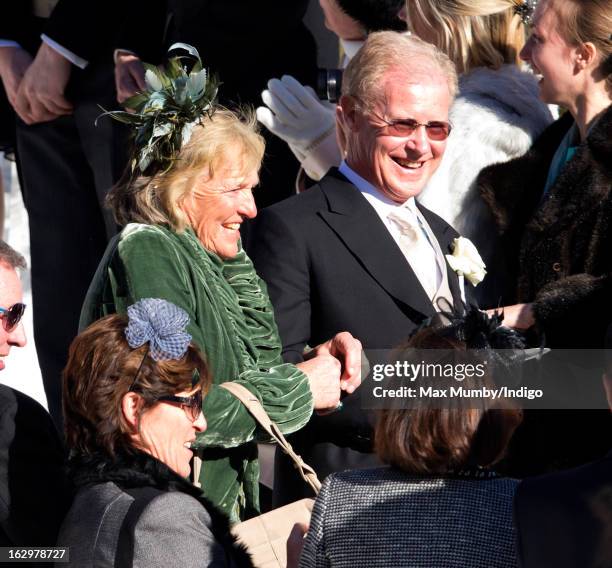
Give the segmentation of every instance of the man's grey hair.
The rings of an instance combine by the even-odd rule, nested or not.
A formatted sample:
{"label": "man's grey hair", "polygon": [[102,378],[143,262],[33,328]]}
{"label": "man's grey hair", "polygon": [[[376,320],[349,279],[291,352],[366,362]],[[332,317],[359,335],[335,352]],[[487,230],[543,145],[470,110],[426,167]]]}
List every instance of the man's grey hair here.
{"label": "man's grey hair", "polygon": [[391,71],[402,71],[408,74],[431,75],[439,74],[446,80],[451,98],[455,97],[458,90],[458,80],[455,66],[449,58],[435,46],[407,33],[388,31],[371,33],[362,47],[351,60],[343,74],[342,94],[354,97],[367,110],[372,110],[376,102],[381,100],[384,87],[384,75]]}
{"label": "man's grey hair", "polygon": [[0,262],[8,265],[14,269],[25,269],[27,265],[25,258],[21,254],[15,250],[8,244],[4,241],[0,239]]}

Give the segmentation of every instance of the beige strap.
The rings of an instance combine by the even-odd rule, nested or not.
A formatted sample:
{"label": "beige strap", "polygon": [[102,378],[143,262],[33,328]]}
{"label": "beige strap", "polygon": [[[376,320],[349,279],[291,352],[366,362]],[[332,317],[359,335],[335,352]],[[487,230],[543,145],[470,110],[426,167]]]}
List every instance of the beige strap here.
{"label": "beige strap", "polygon": [[287,455],[291,457],[299,473],[306,483],[318,494],[321,487],[321,483],[312,467],[305,463],[299,455],[295,453],[292,447],[281,432],[278,427],[270,418],[256,396],[251,393],[247,388],[240,384],[233,382],[227,382],[219,385],[230,392],[234,396],[243,403],[243,404],[255,419],[278,444]]}

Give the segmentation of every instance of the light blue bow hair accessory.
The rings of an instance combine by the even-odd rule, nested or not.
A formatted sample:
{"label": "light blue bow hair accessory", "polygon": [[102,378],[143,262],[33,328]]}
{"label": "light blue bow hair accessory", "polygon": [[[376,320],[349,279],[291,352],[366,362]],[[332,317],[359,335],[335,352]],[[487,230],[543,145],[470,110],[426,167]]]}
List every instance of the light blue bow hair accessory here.
{"label": "light blue bow hair accessory", "polygon": [[192,338],[185,330],[189,320],[187,313],[181,308],[164,299],[146,298],[139,301],[127,308],[129,323],[125,330],[125,336],[130,347],[136,349],[149,342],[148,354],[156,361],[179,359],[186,353]]}

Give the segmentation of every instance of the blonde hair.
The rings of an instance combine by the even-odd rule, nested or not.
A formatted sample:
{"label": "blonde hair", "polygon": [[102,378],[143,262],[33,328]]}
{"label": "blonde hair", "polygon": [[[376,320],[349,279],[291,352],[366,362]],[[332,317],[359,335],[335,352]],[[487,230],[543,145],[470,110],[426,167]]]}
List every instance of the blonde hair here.
{"label": "blonde hair", "polygon": [[568,43],[575,46],[589,42],[594,44],[601,57],[600,69],[606,81],[606,87],[612,99],[612,3],[608,0],[564,0],[564,2],[551,2],[551,8],[555,10],[558,16],[558,26],[557,33]]}
{"label": "blonde hair", "polygon": [[265,144],[263,137],[259,134],[256,118],[252,109],[242,109],[237,113],[224,108],[217,108],[212,114],[203,116],[200,123],[195,126],[189,142],[181,148],[172,166],[151,176],[140,176],[134,180],[127,176],[109,192],[107,200],[120,226],[132,222],[151,224],[166,224],[175,231],[181,232],[190,224],[178,204],[192,189],[197,180],[203,173],[211,179],[220,165],[230,163],[239,167],[243,176],[260,169],[264,154]]}
{"label": "blonde hair", "polygon": [[504,64],[520,64],[519,54],[525,42],[525,30],[520,16],[516,14],[515,9],[523,3],[519,0],[406,0],[406,10],[409,29],[422,29],[426,31],[428,39],[450,57],[460,73],[466,73],[477,67],[486,67],[497,69]]}
{"label": "blonde hair", "polygon": [[455,67],[448,57],[433,45],[409,34],[389,31],[371,33],[360,50],[351,60],[344,72],[342,87],[342,94],[351,96],[356,99],[369,110],[381,99],[384,87],[383,77],[390,71],[401,70],[411,73],[418,69],[425,70],[428,75],[434,74],[436,69],[446,79],[451,99],[457,94],[458,82]]}

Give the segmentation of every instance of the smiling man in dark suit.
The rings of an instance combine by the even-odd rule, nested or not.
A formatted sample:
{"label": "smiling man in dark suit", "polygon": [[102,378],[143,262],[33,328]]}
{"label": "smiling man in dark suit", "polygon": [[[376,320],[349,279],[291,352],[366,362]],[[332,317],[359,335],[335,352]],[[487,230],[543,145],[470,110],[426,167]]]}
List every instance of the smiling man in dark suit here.
{"label": "smiling man in dark suit", "polygon": [[[306,345],[315,345],[341,330],[349,330],[368,349],[391,349],[409,335],[423,320],[435,314],[437,306],[461,305],[460,281],[444,259],[458,234],[444,221],[414,201],[441,162],[449,133],[448,112],[457,88],[456,72],[449,60],[434,47],[408,35],[391,32],[372,33],[345,71],[337,119],[345,157],[339,169],[332,169],[314,188],[260,212],[248,249],[261,276],[266,280],[275,311],[287,361],[300,362]],[[327,417],[314,416],[308,427],[294,437],[294,444],[321,477],[338,470],[376,464],[371,452],[371,424],[361,407],[358,391],[345,398],[343,410]],[[300,483],[277,455],[275,501],[279,504],[299,497]]]}

